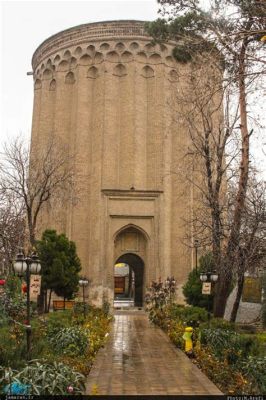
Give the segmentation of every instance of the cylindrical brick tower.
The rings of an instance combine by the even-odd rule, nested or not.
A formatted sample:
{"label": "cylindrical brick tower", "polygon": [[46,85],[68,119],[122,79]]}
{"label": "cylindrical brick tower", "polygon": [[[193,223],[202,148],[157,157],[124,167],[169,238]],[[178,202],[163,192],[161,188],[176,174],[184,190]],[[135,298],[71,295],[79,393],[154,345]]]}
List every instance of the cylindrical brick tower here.
{"label": "cylindrical brick tower", "polygon": [[183,243],[186,232],[184,220],[191,215],[193,191],[189,183],[181,183],[180,176],[186,167],[183,160],[188,147],[188,136],[175,117],[174,93],[177,89],[177,75],[183,67],[172,58],[173,42],[163,45],[153,44],[145,32],[143,21],[112,21],[87,24],[71,28],[55,35],[43,42],[34,53],[32,62],[34,75],[34,103],[32,133],[32,152],[38,146],[44,146],[51,136],[58,138],[68,147],[69,153],[74,155],[74,170],[80,200],[74,205],[69,204],[62,210],[54,209],[43,215],[40,231],[46,228],[55,228],[59,232],[65,232],[70,239],[75,241],[83,267],[83,274],[92,280],[90,294],[93,301],[101,303],[103,297],[113,298],[114,288],[114,263],[126,262],[134,269],[136,284],[135,304],[142,305],[145,289],[153,279],[164,279],[172,274],[177,280],[179,298],[182,298],[181,289],[191,268],[193,255]]}

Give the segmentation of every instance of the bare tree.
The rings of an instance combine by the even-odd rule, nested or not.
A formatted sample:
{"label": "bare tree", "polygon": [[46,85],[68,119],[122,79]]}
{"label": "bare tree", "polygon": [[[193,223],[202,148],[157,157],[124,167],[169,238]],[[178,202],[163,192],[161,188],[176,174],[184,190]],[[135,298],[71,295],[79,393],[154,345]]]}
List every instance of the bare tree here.
{"label": "bare tree", "polygon": [[[254,87],[257,77],[261,76],[265,71],[266,60],[263,56],[263,38],[265,34],[265,21],[266,13],[265,2],[257,0],[230,0],[210,1],[210,6],[208,12],[200,7],[198,0],[158,0],[162,7],[161,14],[170,16],[168,23],[163,19],[149,25],[149,33],[158,40],[176,39],[177,44],[173,54],[179,62],[193,64],[195,56],[202,54],[204,58],[208,52],[223,63],[224,71],[223,82],[234,92],[238,108],[237,118],[232,117],[229,125],[220,126],[221,130],[215,135],[213,122],[212,104],[208,101],[202,109],[202,98],[200,94],[199,118],[201,123],[197,132],[201,136],[200,140],[202,145],[199,150],[196,136],[193,144],[203,162],[206,176],[207,191],[205,195],[211,214],[211,232],[212,244],[220,276],[215,299],[214,312],[216,316],[223,316],[233,274],[233,266],[235,262],[235,255],[240,242],[242,217],[244,212],[248,183],[250,160],[250,137],[252,133],[248,119],[248,111],[247,106],[249,93]],[[221,241],[223,236],[221,218],[223,212],[220,201],[221,195],[222,178],[224,174],[223,166],[226,159],[225,150],[232,132],[236,127],[237,120],[240,137],[237,187],[230,230],[227,230],[226,240],[223,244],[223,253],[221,253]],[[210,58],[206,57],[206,65]],[[229,11],[226,16],[224,10]]]}
{"label": "bare tree", "polygon": [[255,272],[262,262],[266,254],[265,242],[266,232],[266,189],[265,182],[257,182],[256,179],[251,179],[248,187],[245,207],[242,218],[241,231],[238,249],[236,250],[235,265],[235,273],[237,281],[237,291],[230,318],[233,323],[236,319],[238,310],[243,290],[245,272]]}
{"label": "bare tree", "polygon": [[30,147],[21,140],[17,139],[5,146],[4,151],[1,155],[0,168],[0,192],[2,197],[7,198],[13,198],[15,202],[22,204],[25,212],[28,235],[30,245],[33,247],[36,239],[36,230],[38,219],[45,204],[61,201],[66,198],[70,199],[73,189],[73,175],[71,165],[71,158],[62,146],[51,139],[44,148],[30,152]]}
{"label": "bare tree", "polygon": [[13,197],[7,197],[1,196],[0,192],[0,261],[2,265],[2,271],[6,276],[10,273],[11,264],[19,247],[23,246],[25,231],[25,217],[23,205],[19,202],[15,201]]}

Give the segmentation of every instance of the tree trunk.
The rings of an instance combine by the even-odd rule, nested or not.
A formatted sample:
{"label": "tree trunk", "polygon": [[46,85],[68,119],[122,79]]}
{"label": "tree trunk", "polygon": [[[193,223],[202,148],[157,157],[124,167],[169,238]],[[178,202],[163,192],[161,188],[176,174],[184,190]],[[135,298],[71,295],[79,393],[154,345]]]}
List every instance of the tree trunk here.
{"label": "tree trunk", "polygon": [[231,322],[235,322],[236,320],[238,310],[242,294],[244,285],[244,270],[242,271],[243,270],[239,271],[237,286],[238,284],[236,297],[235,299],[231,314],[230,319]]}
{"label": "tree trunk", "polygon": [[216,285],[215,297],[214,302],[214,312],[213,310],[214,317],[221,318],[223,318],[226,306],[228,296],[230,291],[230,287],[231,281],[232,280],[228,279],[228,275],[223,276],[225,277],[220,276],[218,281]]}
{"label": "tree trunk", "polygon": [[49,312],[47,310],[47,290],[45,290],[44,295],[44,299],[45,313]]}
{"label": "tree trunk", "polygon": [[51,300],[52,290],[51,288],[49,294],[48,309],[48,314],[50,310]]}
{"label": "tree trunk", "polygon": [[214,309],[214,316],[223,318],[233,274],[233,269],[235,262],[235,253],[239,243],[240,232],[243,210],[245,206],[246,195],[249,171],[249,136],[247,120],[246,97],[246,89],[245,80],[246,70],[245,59],[246,57],[247,39],[244,39],[242,45],[238,61],[238,66],[239,70],[238,74],[239,92],[240,125],[242,150],[240,169],[240,175],[238,185],[238,189],[236,198],[234,214],[232,224],[231,231],[228,239],[224,267],[224,273],[220,275]]}
{"label": "tree trunk", "polygon": [[45,291],[43,287],[41,285],[40,295],[38,297],[38,311],[41,315],[44,311],[45,299]]}

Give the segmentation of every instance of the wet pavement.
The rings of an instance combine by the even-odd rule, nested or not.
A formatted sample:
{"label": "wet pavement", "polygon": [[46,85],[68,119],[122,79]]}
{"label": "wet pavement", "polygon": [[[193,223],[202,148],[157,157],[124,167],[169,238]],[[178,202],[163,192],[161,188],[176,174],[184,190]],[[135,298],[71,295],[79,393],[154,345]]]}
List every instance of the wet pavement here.
{"label": "wet pavement", "polygon": [[87,381],[87,394],[92,394],[96,390],[99,395],[153,395],[157,394],[171,395],[180,394],[187,395],[191,394],[200,395],[218,395],[222,393],[187,357],[183,352],[175,347],[164,332],[159,328],[152,325],[143,311],[116,311],[114,324],[106,345],[97,355],[95,362]]}

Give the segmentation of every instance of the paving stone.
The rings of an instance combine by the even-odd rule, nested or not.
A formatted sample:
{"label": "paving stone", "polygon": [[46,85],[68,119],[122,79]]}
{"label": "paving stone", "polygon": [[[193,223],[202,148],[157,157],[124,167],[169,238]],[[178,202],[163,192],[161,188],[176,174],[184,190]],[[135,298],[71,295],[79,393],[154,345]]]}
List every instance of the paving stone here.
{"label": "paving stone", "polygon": [[161,394],[169,395],[182,394],[203,394],[214,395],[222,394],[219,390],[186,356],[183,352],[175,347],[164,332],[151,324],[144,312],[135,313],[125,312],[119,312],[115,316],[114,324],[106,346],[99,351],[92,369],[88,377],[86,388],[86,393],[91,394],[92,386],[96,384],[100,395],[141,395],[150,394],[154,395]]}

